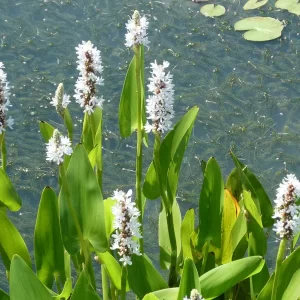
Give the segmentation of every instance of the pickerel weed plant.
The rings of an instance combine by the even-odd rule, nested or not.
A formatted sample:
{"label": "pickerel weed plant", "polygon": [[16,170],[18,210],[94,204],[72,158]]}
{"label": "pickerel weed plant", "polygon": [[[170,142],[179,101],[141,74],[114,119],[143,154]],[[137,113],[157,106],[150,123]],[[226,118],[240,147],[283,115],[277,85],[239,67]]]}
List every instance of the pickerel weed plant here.
{"label": "pickerel weed plant", "polygon": [[[9,284],[9,294],[0,290],[0,300],[67,300],[125,299],[128,295],[147,300],[162,299],[176,300],[187,299],[222,299],[295,300],[300,298],[300,249],[297,245],[300,223],[300,183],[294,174],[288,174],[278,188],[274,210],[268,196],[256,176],[230,151],[235,167],[224,182],[219,165],[214,157],[202,162],[198,172],[204,177],[199,199],[199,223],[195,224],[195,209],[189,209],[182,218],[180,207],[176,198],[179,181],[180,169],[199,108],[194,106],[174,125],[174,112],[173,103],[176,98],[168,61],[151,63],[151,75],[147,85],[144,76],[144,47],[150,47],[147,32],[149,24],[147,18],[136,11],[126,25],[126,47],[133,49],[133,57],[129,65],[120,99],[119,112],[120,134],[124,139],[136,133],[136,173],[135,190],[122,191],[117,187],[110,198],[103,199],[102,188],[103,167],[102,148],[102,121],[103,97],[99,95],[98,87],[104,82],[101,76],[103,70],[100,52],[90,41],[81,43],[76,49],[79,76],[75,85],[75,99],[83,110],[84,118],[80,144],[74,145],[72,119],[67,107],[71,98],[64,94],[64,87],[60,83],[51,102],[65,125],[66,136],[45,121],[40,121],[40,131],[45,141],[46,160],[58,168],[58,193],[47,185],[42,192],[34,232],[34,263],[22,237],[7,215],[7,210],[18,211],[21,206],[21,201],[6,171],[6,157],[5,134],[13,122],[7,115],[9,100],[9,88],[3,64],[0,64],[0,140],[2,165],[0,171],[0,251]],[[143,218],[146,201],[160,201],[158,236],[160,271],[156,268],[144,251],[143,241],[148,235],[143,229]],[[275,221],[274,229],[280,241],[275,269],[271,273],[264,259],[267,253],[268,228],[272,227]],[[143,147],[148,144],[148,134],[154,134],[153,156],[145,176],[143,176]],[[95,273],[97,263],[101,266],[101,283],[97,281]],[[168,278],[160,273],[164,269],[169,273]]]}

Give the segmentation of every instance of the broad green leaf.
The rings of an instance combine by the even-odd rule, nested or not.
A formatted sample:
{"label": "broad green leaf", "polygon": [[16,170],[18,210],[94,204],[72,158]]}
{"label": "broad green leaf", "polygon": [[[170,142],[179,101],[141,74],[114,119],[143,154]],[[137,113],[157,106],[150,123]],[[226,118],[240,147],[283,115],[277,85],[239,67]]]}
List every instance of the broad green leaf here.
{"label": "broad green leaf", "polygon": [[10,298],[4,291],[0,289],[0,300],[10,300]]}
{"label": "broad green leaf", "polygon": [[234,24],[234,29],[237,31],[247,31],[243,36],[245,40],[254,41],[267,41],[275,39],[281,36],[281,33],[285,25],[280,21],[276,19],[268,17],[250,17],[241,20]]}
{"label": "broad green leaf", "polygon": [[206,241],[211,241],[216,247],[221,248],[221,231],[222,215],[224,199],[224,185],[220,168],[219,167],[215,158],[210,158],[207,163],[205,171],[203,183],[199,201],[199,230],[197,246],[198,249],[202,248]]}
{"label": "broad green leaf", "polygon": [[279,0],[275,3],[275,7],[282,9],[286,9],[287,10],[291,13],[293,13],[297,15],[300,15],[300,5],[299,0]]}
{"label": "broad green leaf", "polygon": [[250,10],[259,8],[265,5],[268,1],[269,0],[250,0],[244,5],[243,9],[246,10]]}
{"label": "broad green leaf", "polygon": [[45,286],[41,283],[37,277],[20,256],[14,255],[12,259],[10,271],[10,300],[53,300],[50,294],[47,290]]}
{"label": "broad green leaf", "polygon": [[182,222],[181,229],[181,240],[182,246],[183,258],[189,258],[193,259],[192,248],[191,236],[194,230],[195,225],[194,224],[194,220],[195,218],[194,213],[194,209],[189,209],[186,213],[186,214]]}
{"label": "broad green leaf", "polygon": [[[169,269],[171,261],[171,242],[169,233],[169,229],[167,221],[166,209],[162,204],[162,210],[159,215],[159,236],[160,258],[160,265],[162,269]],[[181,250],[181,214],[179,206],[176,199],[173,204],[172,210],[173,222],[174,226],[177,249],[177,257],[179,257]]]}
{"label": "broad green leaf", "polygon": [[152,293],[154,295],[159,299],[162,300],[177,300],[177,296],[179,291],[179,288],[177,287],[175,288],[171,288],[159,290]]}
{"label": "broad green leaf", "polygon": [[227,291],[232,287],[243,280],[256,274],[260,272],[265,262],[260,256],[253,256],[240,259],[215,268],[206,273],[199,278],[201,287],[201,293],[204,298],[213,298],[217,297]]}
{"label": "broad green leaf", "polygon": [[224,194],[224,205],[222,218],[221,245],[221,263],[224,264],[231,261],[232,259],[233,251],[234,251],[232,239],[232,230],[237,218],[237,216],[239,213],[239,206],[237,201],[229,191],[229,190],[225,189]]}
{"label": "broad green leaf", "polygon": [[[262,222],[264,227],[268,227],[272,226],[274,222],[273,215],[273,207],[271,201],[260,182],[256,177],[251,171],[250,169],[240,162],[232,152],[230,152],[232,158],[236,166],[236,172],[232,175],[236,175],[236,187],[241,193],[243,189],[251,192],[251,196],[255,203],[259,212],[262,216]],[[240,195],[237,196],[240,197]]]}
{"label": "broad green leaf", "polygon": [[150,165],[146,174],[145,181],[143,187],[143,193],[147,199],[154,200],[160,197],[160,189],[159,184],[157,180],[157,177],[153,161],[152,161]]}
{"label": "broad green leaf", "polygon": [[261,291],[258,297],[257,296],[257,300],[270,300],[271,298],[272,291],[274,282],[274,273],[273,273],[264,287]]}
{"label": "broad green leaf", "polygon": [[1,167],[0,169],[0,192],[1,190],[0,197],[0,203],[4,204],[6,207],[12,211],[17,211],[21,208],[22,202],[14,187],[9,178],[5,172]]}
{"label": "broad green leaf", "polygon": [[65,108],[64,113],[64,122],[66,127],[68,131],[68,136],[71,141],[72,141],[73,137],[73,125],[71,116],[68,109],[69,108]]}
{"label": "broad green leaf", "polygon": [[3,262],[7,271],[10,267],[11,261],[14,255],[17,254],[27,263],[30,268],[32,266],[31,261],[29,253],[25,243],[22,237],[14,225],[10,221],[6,215],[0,211],[0,222],[1,226],[0,235],[0,253],[2,257]]}
{"label": "broad green leaf", "polygon": [[78,280],[76,284],[73,292],[71,298],[71,300],[81,300],[85,299],[90,300],[101,300],[101,299],[97,293],[93,288],[88,278],[88,275],[86,271],[84,270],[83,270],[80,275]]}
{"label": "broad green leaf", "polygon": [[55,274],[59,279],[63,286],[66,279],[65,273],[64,256],[64,250],[60,231],[57,198],[55,192],[50,187],[46,187],[42,193],[37,216],[34,237],[34,242],[35,260],[37,275],[41,282],[49,288],[52,288],[54,277]]}
{"label": "broad green leaf", "polygon": [[185,296],[189,297],[192,290],[197,289],[199,293],[200,291],[200,285],[198,273],[195,265],[192,259],[188,258],[186,258],[184,262],[183,272],[181,277],[178,295],[177,300],[182,300]]}
{"label": "broad green leaf", "polygon": [[112,207],[116,204],[116,200],[110,198],[103,200],[104,204],[105,219],[105,223],[106,235],[108,242],[110,241],[110,237],[113,232],[115,229],[113,225],[114,216],[112,212]]}
{"label": "broad green leaf", "polygon": [[87,111],[84,115],[83,121],[83,125],[81,138],[81,142],[84,146],[87,152],[88,153],[89,153],[95,148],[93,142],[93,138],[89,120],[89,117]]}
{"label": "broad green leaf", "polygon": [[134,255],[132,257],[132,265],[127,265],[128,275],[128,281],[131,289],[139,298],[143,298],[146,294],[163,289],[166,289],[168,286],[163,278],[155,268],[152,263],[147,256],[144,254],[140,256]]}
{"label": "broad green leaf", "polygon": [[[142,300],[156,300],[160,299],[156,297],[153,293],[148,293],[150,294],[146,294],[143,298]],[[1,300],[1,297],[0,299]]]}
{"label": "broad green leaf", "polygon": [[[105,265],[107,272],[111,280],[115,287],[119,290],[121,290],[121,267],[120,265],[114,257],[107,251],[102,253],[97,252],[97,255],[100,263]],[[129,291],[129,286],[127,281],[127,291]]]}
{"label": "broad green leaf", "polygon": [[[79,144],[75,149],[70,161],[68,169],[66,173],[68,185],[70,193],[70,198],[79,222],[83,234],[83,238],[91,243],[95,251],[102,252],[108,248],[107,244],[104,214],[104,207],[102,194],[95,175],[91,166],[86,152],[83,145]],[[60,214],[60,220],[62,236],[65,248],[71,255],[79,252],[80,248],[79,238],[71,215],[68,208],[65,190],[62,188],[59,196]]]}
{"label": "broad green leaf", "polygon": [[216,6],[213,4],[207,4],[203,6],[202,6],[200,10],[200,11],[204,16],[213,18],[214,17],[218,17],[224,15],[226,11],[225,7],[221,5],[216,5]]}
{"label": "broad green leaf", "polygon": [[48,143],[53,134],[53,132],[55,129],[53,126],[46,122],[42,121],[39,122],[40,131],[45,142]]}
{"label": "broad green leaf", "polygon": [[[119,125],[121,137],[125,138],[130,136],[137,128],[138,120],[138,113],[137,115],[138,107],[138,98],[136,76],[136,67],[137,63],[136,60],[136,56],[134,56],[128,68],[123,87],[119,107]],[[143,47],[141,47],[141,88],[142,106],[143,110],[142,115],[142,119],[146,118],[145,117],[144,92],[144,62]],[[141,122],[144,124],[144,121]]]}

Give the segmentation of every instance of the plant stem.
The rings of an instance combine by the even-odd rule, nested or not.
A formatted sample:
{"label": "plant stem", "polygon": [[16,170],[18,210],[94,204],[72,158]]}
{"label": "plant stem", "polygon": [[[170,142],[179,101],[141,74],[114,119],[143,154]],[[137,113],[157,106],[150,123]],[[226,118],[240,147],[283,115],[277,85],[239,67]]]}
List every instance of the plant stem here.
{"label": "plant stem", "polygon": [[208,256],[210,244],[211,242],[212,241],[208,240],[205,245],[204,248],[204,254],[202,263],[200,276],[204,274],[205,272]]}
{"label": "plant stem", "polygon": [[60,294],[62,291],[61,282],[60,284],[59,276],[60,275],[56,274],[53,276],[55,277],[55,281],[58,292]]}
{"label": "plant stem", "polygon": [[109,300],[109,291],[108,278],[105,266],[102,263],[101,265],[101,271],[102,283],[103,299],[104,300]]}
{"label": "plant stem", "polygon": [[126,267],[122,266],[121,275],[121,300],[126,300],[126,287],[127,275],[127,271]]}
{"label": "plant stem", "polygon": [[110,284],[111,298],[112,300],[116,300],[117,298],[116,297],[116,293],[117,291],[113,283],[111,281]]}
{"label": "plant stem", "polygon": [[[142,139],[142,129],[143,131],[142,124],[142,108],[141,85],[141,66],[140,45],[135,50],[136,68],[135,72],[136,76],[137,92],[138,99],[137,108],[137,136],[136,169],[136,203],[138,208],[141,213],[139,217],[141,235],[143,236],[143,216],[142,209],[143,211],[142,196]],[[141,253],[143,253],[143,239],[139,239]]]}
{"label": "plant stem", "polygon": [[284,259],[285,253],[286,252],[287,238],[283,238],[280,243],[276,260],[276,265],[274,279],[273,287],[272,291],[272,295],[271,300],[276,300],[277,287],[280,274],[280,271],[282,263]]}
{"label": "plant stem", "polygon": [[83,235],[77,216],[74,208],[71,201],[70,193],[68,184],[65,171],[64,166],[63,164],[60,164],[59,168],[60,174],[61,180],[62,178],[62,188],[64,189],[66,197],[68,207],[72,217],[78,235],[85,260],[85,265],[88,266],[89,257],[89,253],[87,247],[87,246],[84,240]]}
{"label": "plant stem", "polygon": [[3,168],[4,172],[6,172],[7,158],[7,153],[5,141],[5,135],[3,131],[2,134],[0,136],[1,155],[2,163],[2,170]]}

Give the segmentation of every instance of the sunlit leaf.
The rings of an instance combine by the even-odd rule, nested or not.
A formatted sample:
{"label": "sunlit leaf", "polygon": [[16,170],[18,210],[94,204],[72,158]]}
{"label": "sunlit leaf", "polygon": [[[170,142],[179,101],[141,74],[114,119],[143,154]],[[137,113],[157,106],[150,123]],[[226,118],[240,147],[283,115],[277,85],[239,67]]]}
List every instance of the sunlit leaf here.
{"label": "sunlit leaf", "polygon": [[275,3],[275,7],[282,9],[286,9],[287,10],[291,13],[298,15],[300,15],[300,5],[299,0],[279,0]]}
{"label": "sunlit leaf", "polygon": [[216,17],[224,15],[226,11],[225,7],[221,5],[209,4],[205,4],[207,5],[202,6],[200,10],[200,11],[204,16],[209,17]]}
{"label": "sunlit leaf", "polygon": [[250,10],[259,8],[265,5],[268,1],[269,0],[250,0],[244,5],[243,9],[246,10]]}
{"label": "sunlit leaf", "polygon": [[285,25],[280,21],[276,19],[268,17],[250,17],[241,20],[235,23],[234,27],[236,31],[248,31],[243,35],[246,40],[253,41],[267,41],[275,39],[281,36],[282,31]]}
{"label": "sunlit leaf", "polygon": [[43,138],[46,143],[48,143],[53,134],[53,132],[55,129],[53,126],[46,122],[42,121],[40,121],[39,124],[40,130]]}
{"label": "sunlit leaf", "polygon": [[182,222],[181,229],[181,238],[182,246],[183,258],[188,258],[186,257],[193,259],[193,257],[191,245],[191,236],[194,230],[195,225],[194,224],[194,220],[195,216],[194,213],[194,209],[189,209],[186,213],[186,214]]}

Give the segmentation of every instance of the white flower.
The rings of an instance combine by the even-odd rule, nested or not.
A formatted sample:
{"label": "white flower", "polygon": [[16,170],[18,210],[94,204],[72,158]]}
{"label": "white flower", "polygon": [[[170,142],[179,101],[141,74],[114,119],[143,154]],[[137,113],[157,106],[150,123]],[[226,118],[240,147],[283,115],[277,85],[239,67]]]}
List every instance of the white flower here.
{"label": "white flower", "polygon": [[79,76],[75,85],[75,93],[74,97],[81,107],[83,107],[85,112],[89,114],[93,113],[95,108],[98,107],[102,108],[104,100],[102,96],[97,98],[96,93],[97,92],[96,85],[103,85],[104,81],[102,77],[97,76],[96,74],[101,74],[103,70],[101,57],[100,52],[90,41],[86,42],[84,41],[80,44],[76,48],[77,58],[78,56],[77,65],[78,63],[77,70],[79,70]]}
{"label": "white flower", "polygon": [[125,41],[125,46],[131,48],[132,46],[139,45],[143,45],[149,48],[149,43],[150,43],[147,36],[147,31],[149,23],[146,17],[145,16],[141,17],[138,11],[134,11],[132,18],[130,19],[129,20],[126,24],[127,33],[125,35],[126,43]]}
{"label": "white flower", "polygon": [[14,121],[10,116],[7,120],[6,115],[7,110],[8,112],[8,107],[11,106],[9,99],[10,94],[9,89],[9,84],[7,81],[7,75],[4,71],[3,69],[5,68],[3,63],[1,61],[0,63],[0,135],[5,131],[6,131],[5,127],[10,127],[12,130],[12,126],[14,123]]}
{"label": "white flower", "polygon": [[116,231],[112,236],[113,242],[111,248],[113,250],[118,250],[118,254],[120,255],[120,262],[122,262],[124,266],[132,264],[131,259],[131,254],[141,255],[139,245],[137,239],[142,237],[139,229],[141,225],[138,220],[140,214],[139,210],[135,207],[135,203],[131,201],[132,194],[132,190],[129,190],[126,194],[120,190],[116,190],[112,198],[118,201],[116,203],[112,208],[112,212],[114,216],[113,226]]}
{"label": "white flower", "polygon": [[[148,120],[144,128],[146,132],[155,131],[153,132],[163,133],[171,129],[172,129],[172,120],[174,117],[173,102],[174,104],[174,86],[172,83],[173,76],[169,72],[167,73],[163,70],[169,66],[168,62],[164,61],[162,65],[158,65],[156,61],[151,64],[152,72],[152,76],[149,80],[148,89],[153,95],[149,96],[146,102],[146,111],[148,115],[147,118]],[[150,125],[149,120],[151,123]]]}
{"label": "white flower", "polygon": [[186,295],[183,299],[184,300],[205,300],[200,294],[197,289],[193,289],[190,294],[190,298],[189,299]]}
{"label": "white flower", "polygon": [[71,155],[73,151],[71,147],[71,142],[69,138],[61,135],[58,130],[55,129],[52,136],[49,141],[46,145],[46,160],[57,163],[57,165],[63,163],[64,159],[64,155]]}
{"label": "white flower", "polygon": [[56,91],[55,95],[50,103],[51,104],[55,107],[58,113],[62,116],[63,116],[65,108],[67,108],[68,104],[72,101],[70,101],[70,96],[64,94],[64,87],[62,83],[60,83],[57,88]]}
{"label": "white flower", "polygon": [[277,189],[274,213],[273,218],[278,219],[274,225],[274,231],[282,238],[291,238],[292,236],[300,231],[300,210],[296,203],[297,199],[300,198],[300,183],[294,174],[288,174],[283,180]]}

